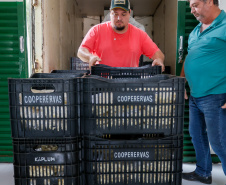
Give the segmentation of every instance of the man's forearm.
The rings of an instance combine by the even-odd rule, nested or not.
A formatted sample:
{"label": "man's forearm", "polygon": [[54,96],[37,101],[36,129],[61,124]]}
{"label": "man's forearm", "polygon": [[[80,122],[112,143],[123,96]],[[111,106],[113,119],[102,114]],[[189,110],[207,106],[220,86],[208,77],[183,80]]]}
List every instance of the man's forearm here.
{"label": "man's forearm", "polygon": [[90,59],[90,58],[92,55],[89,51],[88,49],[80,47],[78,50],[77,55],[82,61],[89,63]]}
{"label": "man's forearm", "polygon": [[89,68],[91,68],[91,66],[95,65],[98,61],[102,61],[101,60],[98,56],[96,56],[90,53],[88,49],[84,48],[81,48],[81,46],[78,50],[77,56],[83,61],[89,63]]}
{"label": "man's forearm", "polygon": [[164,62],[165,57],[161,50],[158,50],[153,56],[152,58],[153,60],[158,59],[160,59]]}
{"label": "man's forearm", "polygon": [[181,77],[185,77],[184,66],[184,62],[183,64],[180,75]]}

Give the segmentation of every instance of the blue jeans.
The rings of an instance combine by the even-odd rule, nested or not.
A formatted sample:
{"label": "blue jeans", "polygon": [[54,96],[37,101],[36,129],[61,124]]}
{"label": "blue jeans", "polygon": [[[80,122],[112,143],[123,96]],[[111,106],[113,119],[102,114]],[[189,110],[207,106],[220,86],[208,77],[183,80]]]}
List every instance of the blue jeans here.
{"label": "blue jeans", "polygon": [[204,97],[196,98],[190,96],[189,103],[189,131],[192,138],[192,142],[194,146],[196,154],[197,163],[195,172],[200,176],[207,177],[211,175],[212,167],[212,162],[210,152],[209,141],[214,151],[218,156],[221,161],[224,173],[226,176],[226,109],[222,109],[221,107],[226,101],[226,93],[222,94],[214,95],[209,95]]}

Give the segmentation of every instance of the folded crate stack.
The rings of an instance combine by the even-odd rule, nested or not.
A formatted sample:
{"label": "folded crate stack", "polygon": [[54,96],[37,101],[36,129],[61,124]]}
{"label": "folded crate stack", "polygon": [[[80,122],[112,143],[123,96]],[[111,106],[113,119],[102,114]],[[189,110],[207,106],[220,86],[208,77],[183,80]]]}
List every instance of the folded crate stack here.
{"label": "folded crate stack", "polygon": [[91,75],[82,78],[81,88],[83,89],[81,100],[81,133],[83,136],[82,147],[82,152],[84,179],[84,185],[100,185],[104,184],[113,185],[122,185],[126,184],[135,185],[147,184],[152,185],[181,185],[182,181],[181,175],[182,169],[183,135],[184,97],[184,91],[185,79],[170,75],[162,75],[155,71],[156,67],[136,68],[112,68],[105,66],[96,66],[91,69]]}
{"label": "folded crate stack", "polygon": [[27,79],[9,79],[9,88],[10,110],[12,134],[13,139],[14,161],[14,177],[16,185],[71,185],[80,184],[81,176],[81,149],[80,128],[80,81],[78,77],[84,76],[83,74],[69,73],[61,73],[59,74],[49,73],[47,74],[36,74]]}

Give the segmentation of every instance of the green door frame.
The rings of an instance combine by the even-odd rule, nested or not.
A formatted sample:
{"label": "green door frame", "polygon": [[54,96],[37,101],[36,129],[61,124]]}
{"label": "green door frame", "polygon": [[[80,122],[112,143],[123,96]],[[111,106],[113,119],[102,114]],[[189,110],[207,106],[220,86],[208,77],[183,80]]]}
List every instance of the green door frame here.
{"label": "green door frame", "polygon": [[[25,29],[26,25],[26,10],[26,5],[23,1],[19,2],[13,2],[0,2],[0,64],[0,162],[13,162],[13,150],[11,134],[11,129],[9,108],[8,87],[8,78],[24,78],[28,77],[28,66],[27,62],[26,41],[26,33]],[[24,51],[21,50],[24,49]]]}

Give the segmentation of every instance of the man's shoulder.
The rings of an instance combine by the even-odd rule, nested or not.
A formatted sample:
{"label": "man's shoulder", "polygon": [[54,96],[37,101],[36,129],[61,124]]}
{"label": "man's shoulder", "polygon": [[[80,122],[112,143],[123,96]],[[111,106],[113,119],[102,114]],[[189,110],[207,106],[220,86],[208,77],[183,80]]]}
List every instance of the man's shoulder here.
{"label": "man's shoulder", "polygon": [[226,21],[226,12],[223,10],[221,10],[221,12],[217,18],[216,19],[217,24],[218,22],[223,23],[225,23]]}
{"label": "man's shoulder", "polygon": [[226,21],[226,13],[223,9],[222,11],[223,19],[222,21],[225,25]]}
{"label": "man's shoulder", "polygon": [[129,23],[130,28],[132,31],[133,32],[137,34],[146,35],[146,32],[142,30],[139,28],[138,28],[135,26]]}
{"label": "man's shoulder", "polygon": [[223,10],[221,10],[221,14],[222,14],[225,19],[226,17],[226,12]]}
{"label": "man's shoulder", "polygon": [[110,21],[105,22],[101,23],[100,23],[93,26],[92,28],[95,29],[99,30],[100,29],[108,28],[110,25]]}

